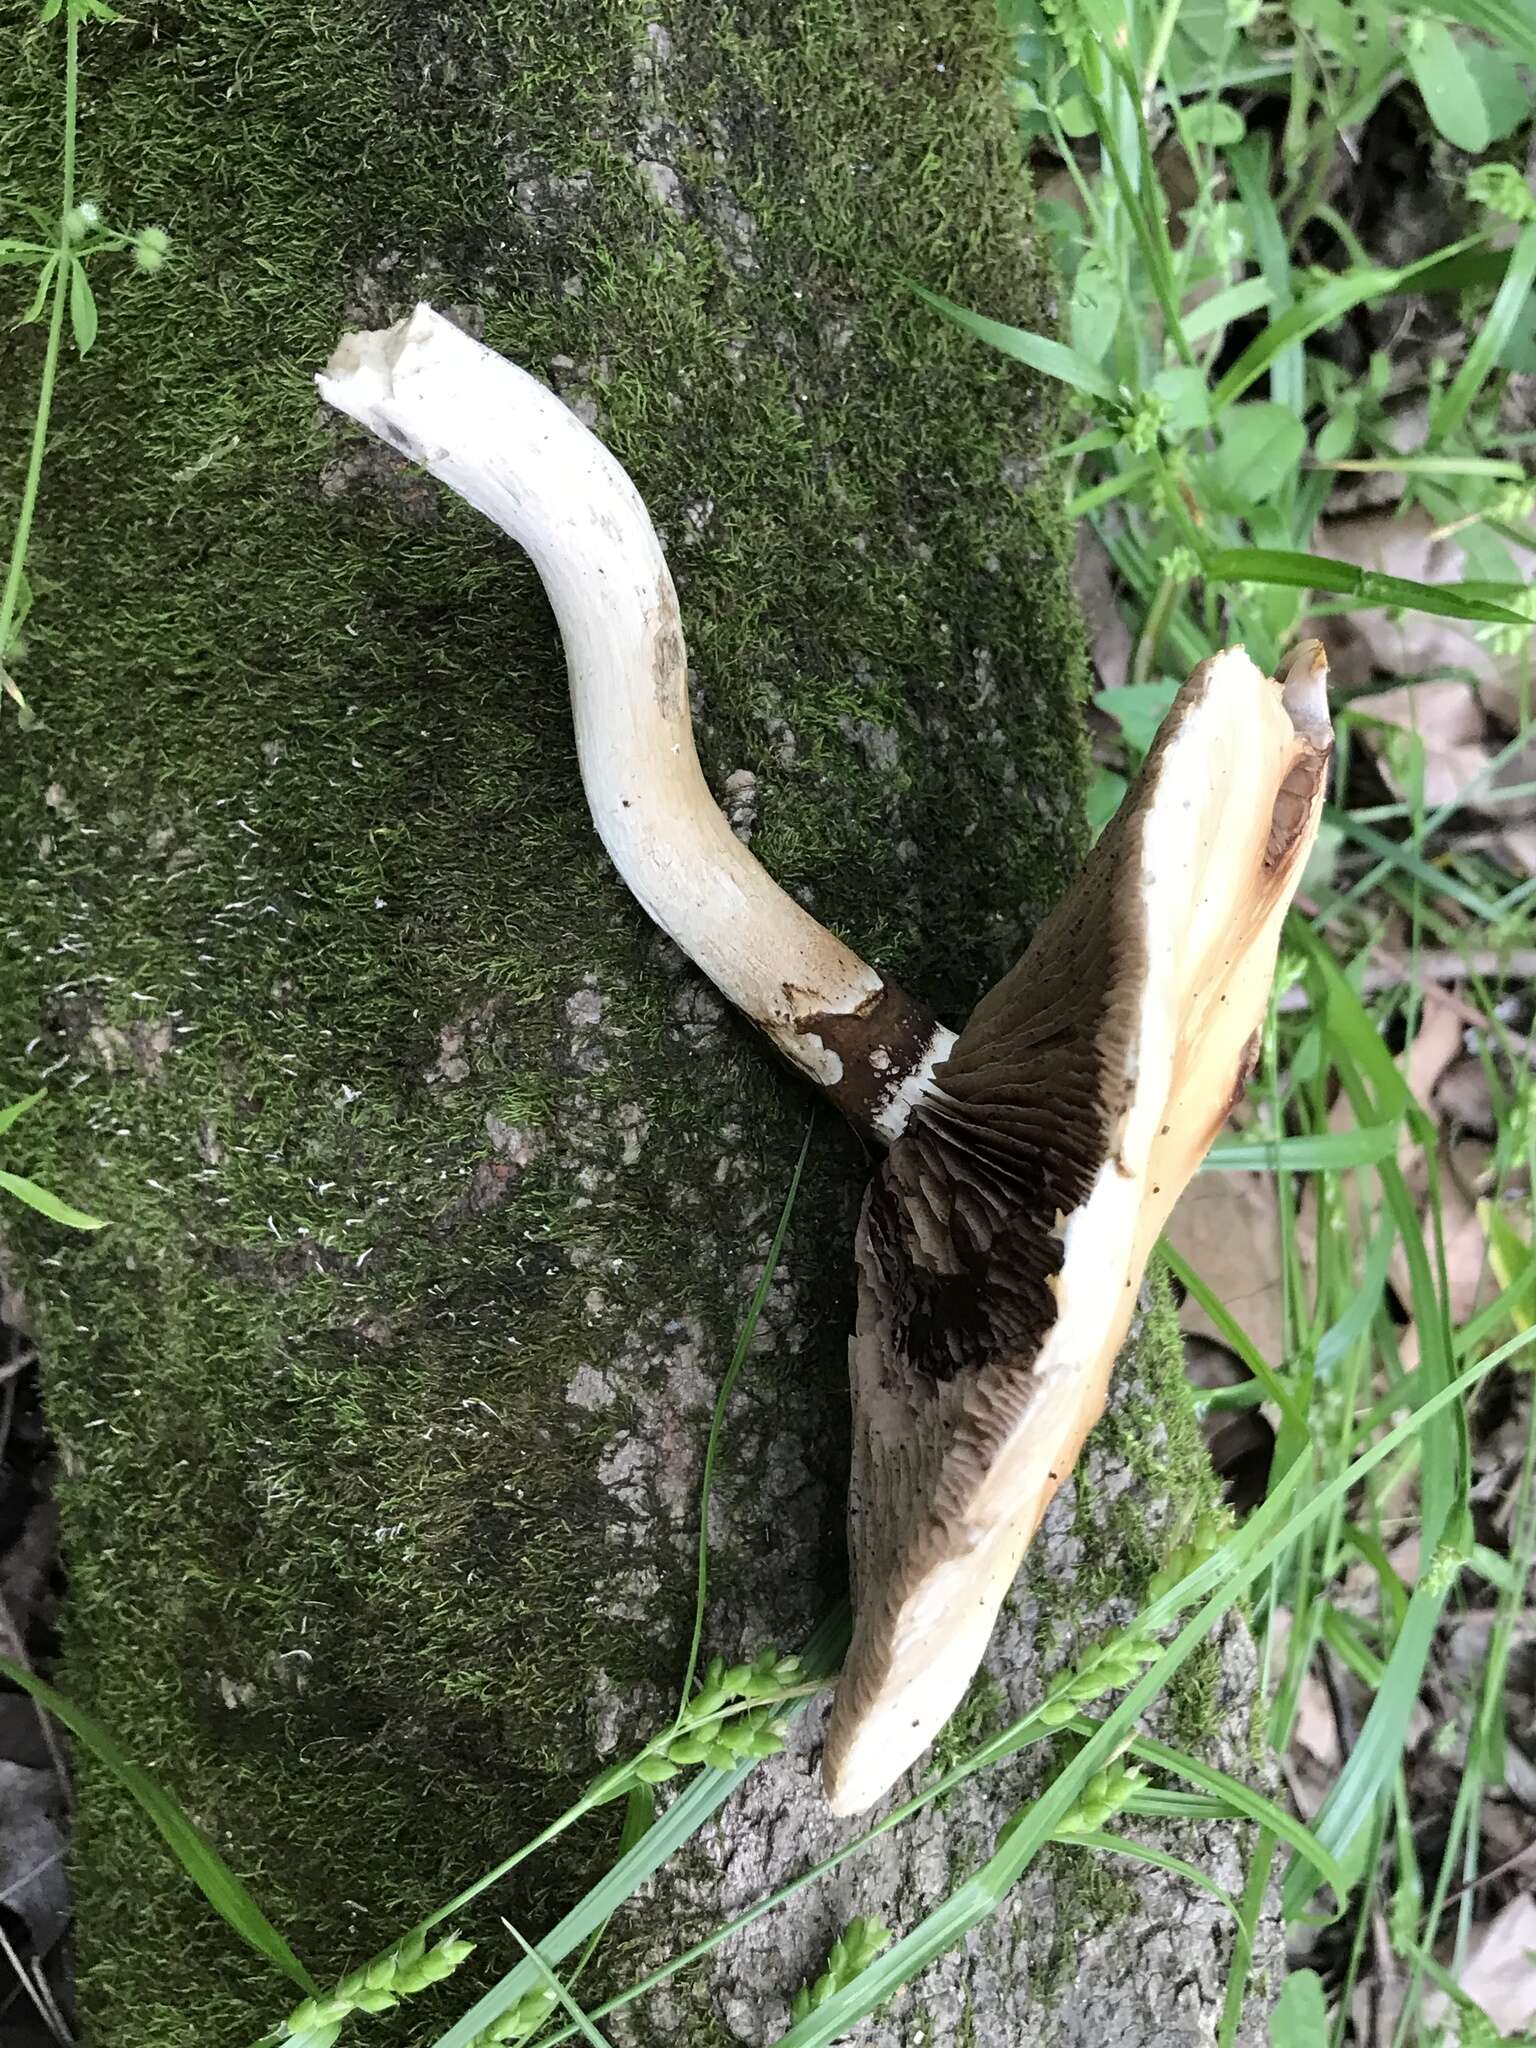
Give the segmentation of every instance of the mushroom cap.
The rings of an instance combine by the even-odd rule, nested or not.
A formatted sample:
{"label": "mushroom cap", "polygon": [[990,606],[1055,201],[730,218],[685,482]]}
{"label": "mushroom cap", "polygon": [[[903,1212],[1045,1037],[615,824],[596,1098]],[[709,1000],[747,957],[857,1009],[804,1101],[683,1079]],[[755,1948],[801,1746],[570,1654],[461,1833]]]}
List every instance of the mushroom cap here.
{"label": "mushroom cap", "polygon": [[1330,749],[1324,649],[1315,640],[1296,650],[1281,680],[1267,678],[1239,647],[1202,662],[1178,694],[1139,777],[1070,890],[1016,967],[981,1002],[870,1187],[858,1237],[859,1311],[851,1352],[854,1434],[849,1520],[856,1630],[835,1698],[821,1770],[832,1809],[857,1813],[877,1799],[931,1742],[966,1691],[1030,1539],[1103,1408],[1112,1362],[1130,1323],[1145,1262],[1173,1205],[1254,1070],[1283,918],[1317,832]]}

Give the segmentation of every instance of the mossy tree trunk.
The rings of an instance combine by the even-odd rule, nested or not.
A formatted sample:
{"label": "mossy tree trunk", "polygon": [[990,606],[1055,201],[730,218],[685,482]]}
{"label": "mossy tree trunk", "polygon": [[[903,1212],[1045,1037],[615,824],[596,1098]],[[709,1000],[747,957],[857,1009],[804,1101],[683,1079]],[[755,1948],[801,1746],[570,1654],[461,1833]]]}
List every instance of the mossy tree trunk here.
{"label": "mossy tree trunk", "polygon": [[[812,1106],[629,902],[592,835],[575,769],[559,650],[529,566],[479,520],[318,407],[309,381],[343,325],[391,320],[423,293],[566,394],[627,463],[666,537],[688,628],[701,754],[768,867],[853,944],[956,1021],[1024,943],[1082,851],[1081,655],[1062,529],[1033,484],[1055,422],[1037,383],[959,340],[901,288],[904,272],[1024,323],[1050,322],[1050,281],[1029,224],[989,0],[777,7],[464,0],[151,0],[85,43],[81,193],[174,231],[175,263],[158,279],[100,275],[102,340],[66,373],[34,563],[39,596],[23,678],[43,722],[5,747],[12,860],[2,1038],[12,1092],[51,1076],[14,1162],[114,1220],[92,1243],[18,1226],[15,1249],[48,1355],[71,1580],[63,1680],[185,1798],[323,1978],[399,1931],[560,1808],[615,1746],[662,1715],[687,1642],[701,1449],[709,1409]],[[868,1161],[823,1116],[783,1264],[733,1410],[714,1516],[713,1648],[800,1641],[840,1592],[852,1227]],[[1158,1875],[1052,1850],[999,1918],[929,1972],[867,2038],[888,2042],[1193,2044],[1213,2039],[1228,1937],[1210,1900]],[[1153,1315],[1080,1476],[1056,1505],[967,1718],[979,1730],[1134,1602],[1208,1485],[1165,1316]],[[283,2009],[112,1786],[87,1765],[75,1868],[86,2019],[97,2047],[242,2039]],[[1014,1765],[898,1833],[611,2029],[615,2041],[765,2041],[853,1911],[908,1925],[981,1855],[1031,1780]],[[617,1982],[842,1838],[817,1803],[816,1716],[613,1936]],[[0,145],[29,198],[51,193],[60,37],[13,6]],[[502,1909],[535,1931],[613,1854],[611,1810],[507,1885]],[[1234,1633],[1174,1701],[1186,1737],[1241,1754],[1252,1681]],[[17,464],[40,356],[35,331],[3,331],[3,460]],[[1206,1828],[1166,1838],[1235,1889],[1237,1840]]]}

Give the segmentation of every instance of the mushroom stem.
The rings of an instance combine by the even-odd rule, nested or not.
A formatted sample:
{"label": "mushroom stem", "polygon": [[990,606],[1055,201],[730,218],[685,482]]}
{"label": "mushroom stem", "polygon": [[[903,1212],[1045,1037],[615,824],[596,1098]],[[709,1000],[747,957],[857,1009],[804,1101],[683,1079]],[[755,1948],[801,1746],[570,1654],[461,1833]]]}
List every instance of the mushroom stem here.
{"label": "mushroom stem", "polygon": [[688,701],[686,652],[673,582],[646,506],[620,463],[548,388],[423,305],[390,329],[346,335],[317,383],[323,397],[452,488],[511,536],[531,557],[553,609],[565,650],[582,780],[595,826],[612,861],[644,909],[741,1011],[862,1129],[887,1140],[896,1136],[955,1035],[853,953],[788,896],[735,836],[708,789],[695,752]]}

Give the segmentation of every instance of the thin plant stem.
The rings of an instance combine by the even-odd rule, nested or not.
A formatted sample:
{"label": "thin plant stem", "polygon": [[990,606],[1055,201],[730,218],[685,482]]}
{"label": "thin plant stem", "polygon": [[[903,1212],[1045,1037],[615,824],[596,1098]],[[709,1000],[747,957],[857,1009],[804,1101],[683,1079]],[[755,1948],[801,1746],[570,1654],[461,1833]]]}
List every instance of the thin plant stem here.
{"label": "thin plant stem", "polygon": [[[49,327],[28,462],[3,592],[0,596],[0,662],[9,643],[19,599],[25,563],[39,493],[61,348],[65,309],[73,260],[67,225],[74,202],[78,92],[78,47],[79,25],[72,8],[65,7],[66,51],[60,215]],[[20,704],[25,704],[18,689],[6,675],[5,690]]]}
{"label": "thin plant stem", "polygon": [[783,1244],[796,1201],[814,1127],[814,1120],[807,1128],[762,1273],[717,1396],[706,1445],[700,1493],[695,1610],[692,1633],[675,1725],[680,1729],[686,1716],[701,1651],[707,1602],[709,1550],[708,1524],[714,1473],[726,1409],[745,1360],[768,1292],[778,1267]]}

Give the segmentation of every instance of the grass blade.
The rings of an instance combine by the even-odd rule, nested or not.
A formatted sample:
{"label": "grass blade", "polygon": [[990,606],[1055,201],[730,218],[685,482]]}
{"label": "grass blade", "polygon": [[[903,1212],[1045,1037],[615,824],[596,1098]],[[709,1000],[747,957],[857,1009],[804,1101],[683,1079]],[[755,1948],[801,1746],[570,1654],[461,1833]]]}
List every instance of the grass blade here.
{"label": "grass blade", "polygon": [[814,1118],[807,1127],[766,1260],[764,1269],[748,1308],[714,1406],[704,1458],[700,1490],[695,1615],[678,1710],[679,1725],[687,1709],[701,1649],[707,1602],[709,1547],[708,1543],[709,1507],[725,1411],[746,1358],[763,1306],[779,1265],[784,1239],[794,1210],[814,1128]]}
{"label": "grass blade", "polygon": [[1235,400],[1291,348],[1324,327],[1331,326],[1359,304],[1401,292],[1416,284],[1419,274],[1474,245],[1469,240],[1402,268],[1355,268],[1335,278],[1292,305],[1260,333],[1213,388],[1209,405],[1213,415]]}
{"label": "grass blade", "polygon": [[1471,345],[1451,385],[1444,391],[1432,412],[1429,437],[1432,445],[1455,433],[1495,367],[1497,359],[1525,306],[1536,277],[1536,220],[1525,225],[1511,252],[1508,268],[1493,305]]}
{"label": "grass blade", "polygon": [[596,2048],[611,2048],[609,2044],[593,2022],[576,2002],[562,1981],[554,1972],[537,1949],[530,1945],[512,1922],[503,1916],[503,1924],[524,1952],[525,1956],[536,1968],[545,1987],[553,1991],[560,2004],[571,2017],[582,2036]]}
{"label": "grass blade", "polygon": [[1088,1832],[1064,1838],[1056,1846],[1071,1849],[1090,1849],[1106,1854],[1122,1855],[1177,1876],[1216,1899],[1235,1919],[1239,1917],[1239,1905],[1225,1889],[1196,1867],[1180,1858],[1129,1837],[1102,1832]]}
{"label": "grass blade", "polygon": [[0,1673],[44,1706],[78,1739],[131,1795],[162,1836],[185,1871],[224,1920],[246,1942],[313,1997],[320,1988],[282,1936],[263,1913],[245,1885],[169,1793],[128,1757],[108,1732],[90,1715],[13,1659],[0,1655]]}
{"label": "grass blade", "polygon": [[75,1230],[93,1232],[106,1227],[106,1220],[92,1216],[74,1207],[29,1179],[0,1169],[0,1187],[28,1207],[57,1223]]}
{"label": "grass blade", "polygon": [[914,282],[910,287],[919,297],[965,331],[1039,372],[1069,385],[1083,396],[1118,406],[1118,388],[1103,371],[1070,346],[967,310]]}
{"label": "grass blade", "polygon": [[45,1097],[46,1089],[40,1089],[31,1094],[0,1108],[0,1136],[9,1130],[21,1116],[37,1105]]}
{"label": "grass blade", "polygon": [[1199,1170],[1264,1172],[1283,1169],[1294,1172],[1330,1172],[1353,1166],[1372,1164],[1390,1156],[1395,1151],[1399,1135],[1397,1123],[1384,1123],[1350,1130],[1263,1139],[1227,1139],[1214,1142]]}
{"label": "grass blade", "polygon": [[1201,568],[1207,580],[1219,583],[1246,582],[1328,592],[1346,596],[1363,605],[1404,607],[1436,615],[1488,623],[1528,626],[1531,622],[1505,607],[1458,590],[1394,576],[1317,555],[1296,551],[1240,547],[1209,551]]}
{"label": "grass blade", "polygon": [[[600,1927],[686,1842],[699,1832],[757,1764],[749,1759],[728,1772],[703,1767],[636,1845],[616,1862],[539,1943],[540,1955],[557,1962]],[[525,1959],[505,1975],[433,2043],[433,2048],[462,2048],[542,1980],[534,1963]],[[844,1606],[822,1623],[800,1653],[808,1678],[831,1677],[841,1663],[849,1634],[849,1617]],[[799,1704],[785,1711],[799,1712]]]}

